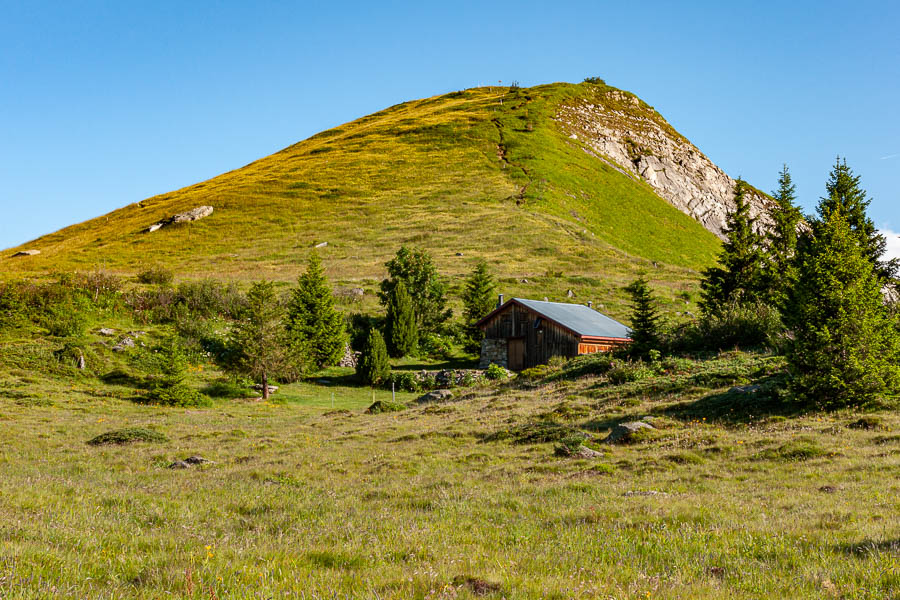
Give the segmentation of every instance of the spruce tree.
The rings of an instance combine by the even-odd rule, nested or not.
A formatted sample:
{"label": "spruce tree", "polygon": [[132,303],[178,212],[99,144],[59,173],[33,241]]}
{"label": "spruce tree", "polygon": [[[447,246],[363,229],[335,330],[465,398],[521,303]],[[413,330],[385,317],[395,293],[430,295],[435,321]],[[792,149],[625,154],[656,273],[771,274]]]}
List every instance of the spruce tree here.
{"label": "spruce tree", "polygon": [[386,346],[382,334],[373,327],[369,332],[361,355],[357,363],[356,372],[361,381],[366,384],[374,386],[387,380],[390,375],[390,365]]}
{"label": "spruce tree", "polygon": [[236,355],[236,359],[229,364],[229,370],[255,378],[261,383],[264,400],[269,396],[268,386],[269,380],[274,374],[289,368],[295,363],[295,358],[292,354],[292,346],[287,338],[285,325],[286,313],[276,293],[273,282],[262,281],[253,284],[247,295],[247,303],[239,319],[234,323],[230,338],[230,345]]}
{"label": "spruce tree", "polygon": [[390,293],[389,297],[385,327],[388,347],[391,357],[400,358],[410,354],[415,350],[418,342],[417,326],[411,298],[402,279],[394,287]]}
{"label": "spruce tree", "polygon": [[822,198],[817,209],[821,223],[826,222],[829,215],[837,210],[842,212],[849,226],[859,240],[865,256],[875,266],[877,275],[885,282],[896,276],[899,266],[896,259],[881,261],[887,243],[885,238],[877,229],[873,221],[867,216],[866,211],[870,203],[865,190],[860,185],[860,177],[854,174],[845,159],[837,158],[826,185],[826,196]]}
{"label": "spruce tree", "polygon": [[316,253],[312,252],[309,258],[306,272],[298,278],[298,286],[293,291],[288,307],[288,328],[292,345],[296,348],[302,348],[309,360],[318,368],[337,364],[343,356],[346,348],[347,337],[342,316],[335,308],[332,292],[325,275],[321,260]]}
{"label": "spruce tree", "polygon": [[495,308],[496,298],[496,283],[485,262],[480,261],[467,279],[462,295],[462,299],[464,306],[464,323],[468,340],[467,347],[470,351],[478,351],[481,342],[482,332],[475,324],[488,314]]}
{"label": "spruce tree", "polygon": [[788,295],[783,317],[785,324],[794,334],[787,353],[792,389],[798,398],[819,406],[831,408],[864,403],[881,395],[896,393],[900,379],[897,363],[898,345],[894,320],[884,303],[881,291],[881,280],[868,254],[869,246],[863,244],[841,205],[821,211],[822,219],[814,224],[813,233],[805,235],[798,254],[798,278]]}
{"label": "spruce tree", "polygon": [[754,229],[755,220],[749,214],[750,207],[745,200],[745,183],[739,178],[735,186],[735,210],[728,213],[725,232],[726,238],[718,259],[719,264],[706,270],[701,283],[701,297],[700,306],[707,316],[718,314],[734,305],[759,301],[761,294],[763,258],[761,237]]}
{"label": "spruce tree", "polygon": [[798,227],[802,217],[800,210],[795,204],[796,199],[795,190],[787,165],[784,165],[778,180],[779,188],[772,193],[775,203],[770,212],[772,226],[766,235],[766,262],[764,272],[764,285],[766,296],[778,306],[782,304],[785,291],[791,287],[795,274],[795,256],[798,240]]}
{"label": "spruce tree", "polygon": [[631,298],[632,315],[631,336],[632,342],[630,349],[633,354],[640,356],[647,354],[650,350],[658,349],[660,341],[659,322],[659,316],[656,309],[655,302],[645,276],[641,274],[635,281],[625,288]]}
{"label": "spruce tree", "polygon": [[419,332],[436,332],[451,315],[451,311],[446,308],[445,288],[439,278],[437,270],[430,255],[424,250],[403,246],[398,251],[395,257],[386,263],[389,278],[382,281],[379,296],[383,305],[387,305],[391,292],[399,280],[403,281],[412,300]]}

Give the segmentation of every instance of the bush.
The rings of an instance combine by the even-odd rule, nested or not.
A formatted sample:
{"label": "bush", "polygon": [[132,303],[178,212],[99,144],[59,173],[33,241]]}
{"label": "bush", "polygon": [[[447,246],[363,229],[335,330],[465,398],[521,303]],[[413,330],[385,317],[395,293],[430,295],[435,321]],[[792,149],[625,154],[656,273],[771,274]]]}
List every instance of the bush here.
{"label": "bush", "polygon": [[373,328],[369,333],[367,341],[356,367],[356,373],[363,383],[371,385],[376,385],[385,381],[390,375],[390,366],[385,343],[381,333]]}
{"label": "bush", "polygon": [[78,276],[75,281],[75,287],[86,291],[91,297],[94,303],[99,303],[103,300],[108,300],[110,296],[114,296],[120,292],[122,288],[122,281],[121,277],[100,269],[95,270],[95,271]]}
{"label": "bush", "polygon": [[46,312],[40,323],[46,328],[51,336],[60,337],[81,337],[87,329],[88,321],[86,313],[89,309],[84,297],[74,296],[67,302],[54,305]]}
{"label": "bush", "polygon": [[174,281],[174,272],[161,266],[157,265],[138,274],[137,277],[137,281],[144,284],[153,285],[168,286]]}
{"label": "bush", "polygon": [[502,430],[489,435],[484,438],[485,441],[509,440],[518,444],[533,444],[555,442],[575,436],[579,436],[583,440],[587,438],[585,434],[571,427],[549,420],[545,420],[522,425],[506,430]]}
{"label": "bush", "polygon": [[160,433],[146,428],[125,428],[111,431],[101,434],[86,442],[90,445],[100,445],[115,444],[119,445],[137,442],[152,442],[159,443],[168,441],[167,437]]}
{"label": "bush", "polygon": [[408,371],[392,371],[386,381],[386,387],[390,388],[392,385],[397,389],[404,391],[416,393],[421,390],[419,381],[415,373]]}
{"label": "bush", "polygon": [[586,83],[589,83],[599,85],[606,85],[605,80],[599,77],[587,77],[582,80]]}
{"label": "bush", "polygon": [[177,302],[186,306],[190,314],[202,316],[207,318],[218,315],[233,318],[237,317],[246,303],[244,297],[233,282],[227,284],[211,279],[205,279],[197,281],[182,282],[177,289]]}
{"label": "bush", "polygon": [[664,345],[672,352],[713,351],[737,348],[748,349],[777,345],[783,332],[780,316],[776,309],[766,304],[739,304],[722,309],[715,314],[686,324],[670,332]]}
{"label": "bush", "polygon": [[402,404],[389,401],[378,400],[371,405],[370,405],[366,411],[369,414],[377,414],[389,412],[395,412],[405,410],[406,406]]}
{"label": "bush", "polygon": [[617,384],[638,381],[656,375],[655,371],[640,361],[634,362],[629,362],[618,360],[612,364],[610,369],[607,374],[610,382]]}
{"label": "bush", "polygon": [[419,342],[419,353],[433,359],[438,359],[447,360],[451,358],[453,350],[449,339],[438,334],[429,333],[422,336]]}
{"label": "bush", "polygon": [[490,380],[506,380],[509,376],[509,372],[504,368],[492,362],[485,371],[485,377]]}

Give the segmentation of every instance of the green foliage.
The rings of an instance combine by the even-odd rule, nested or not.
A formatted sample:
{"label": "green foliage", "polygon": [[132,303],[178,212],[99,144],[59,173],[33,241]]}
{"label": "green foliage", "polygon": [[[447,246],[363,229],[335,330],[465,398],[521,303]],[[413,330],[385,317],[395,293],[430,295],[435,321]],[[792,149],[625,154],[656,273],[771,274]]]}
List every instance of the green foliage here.
{"label": "green foliage", "polygon": [[421,391],[421,386],[419,380],[414,372],[410,371],[392,371],[385,382],[385,386],[390,389],[393,384],[396,389],[413,393]]}
{"label": "green foliage", "polygon": [[629,361],[615,360],[611,365],[607,373],[608,380],[615,384],[619,384],[638,381],[654,376],[656,372],[655,370],[641,361]]}
{"label": "green foliage", "polygon": [[501,366],[494,363],[491,363],[485,371],[484,375],[486,379],[493,380],[504,380],[509,377],[509,373],[506,369]]}
{"label": "green foliage", "polygon": [[138,442],[163,443],[169,440],[165,435],[151,429],[135,427],[109,431],[99,435],[87,441],[88,445],[104,445],[113,444],[120,445]]}
{"label": "green foliage", "polygon": [[247,398],[256,394],[252,388],[252,381],[241,377],[231,377],[229,378],[221,378],[209,384],[203,391],[205,395],[216,398]]}
{"label": "green foliage", "polygon": [[210,406],[210,399],[188,385],[186,381],[187,371],[189,364],[186,356],[178,343],[177,339],[173,337],[156,348],[160,373],[150,380],[150,389],[145,396],[137,398],[137,402],[170,406],[187,407]]}
{"label": "green foliage", "polygon": [[399,279],[388,294],[387,311],[385,324],[386,340],[388,345],[389,353],[392,357],[399,358],[409,355],[414,351],[418,343],[418,331],[414,309],[411,298],[403,281]]}
{"label": "green foliage", "polygon": [[473,352],[479,352],[483,333],[475,324],[491,312],[495,308],[497,284],[494,278],[488,269],[486,262],[480,261],[468,277],[462,294],[464,323],[466,332],[466,350]]}
{"label": "green foliage", "polygon": [[41,319],[41,323],[48,331],[50,335],[58,337],[80,337],[86,332],[88,324],[88,318],[87,314],[90,309],[90,304],[84,297],[74,294],[64,302],[52,306],[46,311]]}
{"label": "green foliage", "polygon": [[5,283],[0,283],[0,331],[7,328],[14,328],[23,324],[27,319],[27,306],[20,291],[20,285],[16,283],[7,282]]}
{"label": "green foliage", "polygon": [[584,78],[583,82],[598,85],[606,85],[605,80],[599,77],[592,76]]}
{"label": "green foliage", "polygon": [[269,378],[289,371],[297,364],[296,349],[287,335],[286,324],[286,311],[276,294],[274,284],[265,280],[253,284],[247,294],[246,307],[240,317],[232,327],[229,344],[233,348],[235,357],[232,363],[227,366],[232,373],[249,376],[258,380],[262,384],[263,398],[268,398],[268,390]]}
{"label": "green foliage", "polygon": [[165,267],[160,265],[156,265],[137,274],[137,281],[144,284],[166,286],[171,285],[174,280],[174,271]]}
{"label": "green foliage", "polygon": [[714,315],[732,305],[753,302],[760,299],[761,293],[763,262],[762,237],[754,231],[754,222],[749,213],[750,206],[745,201],[746,184],[738,178],[734,189],[735,210],[728,213],[725,234],[727,239],[718,258],[718,265],[705,269],[701,283],[702,297],[700,303],[705,315]]}
{"label": "green foliage", "polygon": [[406,409],[406,406],[402,404],[384,400],[377,400],[367,408],[366,412],[369,414],[378,414],[390,412],[398,412]]}
{"label": "green foliage", "polygon": [[390,365],[386,346],[382,335],[378,330],[373,328],[369,332],[367,339],[357,364],[356,371],[357,375],[363,383],[374,386],[386,380],[390,375]]}
{"label": "green foliage", "polygon": [[453,347],[451,341],[448,337],[433,333],[424,334],[419,342],[419,354],[426,357],[437,360],[449,360],[453,354]]}
{"label": "green foliage", "polygon": [[332,292],[325,275],[321,260],[316,252],[311,252],[306,272],[298,278],[298,286],[293,292],[288,307],[287,327],[291,341],[295,348],[302,348],[314,365],[319,368],[336,365],[343,356],[347,343],[347,337],[342,316],[334,307],[334,300]]}
{"label": "green foliage", "polygon": [[884,304],[881,292],[881,280],[868,253],[869,246],[851,226],[841,205],[831,206],[830,199],[824,201],[819,213],[825,217],[813,225],[814,235],[807,236],[798,253],[798,278],[787,299],[784,320],[793,337],[787,349],[791,388],[798,397],[811,404],[830,408],[867,403],[880,396],[894,394],[900,384],[900,372],[897,367],[898,345],[896,322]]}
{"label": "green foliage", "polygon": [[631,336],[632,342],[630,348],[631,352],[639,357],[645,355],[651,350],[658,348],[660,344],[660,336],[659,317],[656,307],[656,303],[644,274],[625,288],[631,299],[632,316],[631,321]]}
{"label": "green foliage", "polygon": [[873,264],[877,276],[884,282],[895,276],[900,266],[895,258],[885,262],[881,260],[887,245],[886,239],[878,230],[873,221],[866,212],[870,202],[865,191],[860,185],[860,177],[855,175],[844,159],[838,157],[826,183],[826,196],[822,198],[817,208],[819,220],[813,223],[814,230],[826,222],[831,214],[839,212],[843,215],[861,247],[864,256]]}
{"label": "green foliage", "polygon": [[445,288],[439,277],[436,267],[430,255],[421,249],[402,246],[394,257],[385,264],[390,277],[382,281],[379,294],[382,304],[386,306],[389,302],[393,291],[399,281],[403,281],[411,298],[419,331],[426,332],[436,332],[445,321],[450,318],[451,312],[446,306]]}
{"label": "green foliage", "polygon": [[663,346],[670,352],[716,351],[739,348],[749,349],[779,346],[784,329],[779,311],[770,304],[754,302],[727,306],[710,315],[683,324],[673,329],[666,334]]}
{"label": "green foliage", "polygon": [[766,295],[776,306],[782,306],[787,288],[791,287],[796,277],[795,257],[798,239],[798,226],[802,219],[801,211],[795,204],[796,199],[795,190],[788,167],[784,165],[778,179],[779,189],[772,193],[775,203],[770,212],[772,226],[766,233],[766,253],[762,284]]}

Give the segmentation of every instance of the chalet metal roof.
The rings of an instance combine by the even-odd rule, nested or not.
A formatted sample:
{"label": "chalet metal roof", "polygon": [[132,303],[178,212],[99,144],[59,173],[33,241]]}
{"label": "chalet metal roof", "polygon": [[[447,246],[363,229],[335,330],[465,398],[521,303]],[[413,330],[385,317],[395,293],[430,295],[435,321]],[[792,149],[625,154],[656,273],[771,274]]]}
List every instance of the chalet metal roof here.
{"label": "chalet metal roof", "polygon": [[588,337],[615,338],[630,338],[631,332],[630,328],[586,305],[541,301],[518,298],[512,298],[479,322],[479,326],[513,303],[517,303],[581,336]]}

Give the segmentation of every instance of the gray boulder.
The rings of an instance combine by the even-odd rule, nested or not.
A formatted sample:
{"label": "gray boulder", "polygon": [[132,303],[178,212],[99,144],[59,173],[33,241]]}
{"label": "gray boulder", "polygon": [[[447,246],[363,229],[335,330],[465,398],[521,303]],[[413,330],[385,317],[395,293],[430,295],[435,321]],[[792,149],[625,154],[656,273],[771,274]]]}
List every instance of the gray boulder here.
{"label": "gray boulder", "polygon": [[135,341],[130,337],[126,336],[115,345],[112,350],[116,352],[123,352],[130,348],[135,347]]}
{"label": "gray boulder", "polygon": [[154,232],[166,226],[177,223],[193,222],[211,215],[214,210],[212,206],[200,206],[183,213],[176,214],[162,221],[156,223],[149,226],[146,231],[150,233]]}
{"label": "gray boulder", "polygon": [[[272,394],[278,391],[279,387],[277,386],[271,385],[267,385],[269,394]],[[263,391],[263,387],[262,384],[255,384],[251,387],[255,390],[261,392]]]}
{"label": "gray boulder", "polygon": [[102,328],[99,330],[99,334],[105,336],[112,336],[116,334],[116,330],[111,328]]}
{"label": "gray boulder", "polygon": [[635,433],[643,429],[647,429],[651,430],[656,429],[651,425],[642,421],[622,423],[615,426],[607,437],[602,441],[605,443],[627,443],[633,439]]}
{"label": "gray boulder", "polygon": [[12,257],[19,257],[32,256],[40,254],[40,250],[22,250],[24,251],[19,251],[12,255]]}
{"label": "gray boulder", "polygon": [[453,398],[453,392],[448,389],[440,389],[431,391],[419,397],[416,401],[417,404],[434,403],[442,403],[451,401]]}

